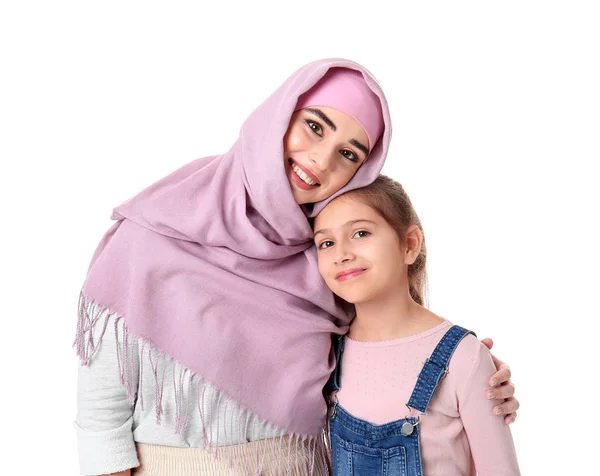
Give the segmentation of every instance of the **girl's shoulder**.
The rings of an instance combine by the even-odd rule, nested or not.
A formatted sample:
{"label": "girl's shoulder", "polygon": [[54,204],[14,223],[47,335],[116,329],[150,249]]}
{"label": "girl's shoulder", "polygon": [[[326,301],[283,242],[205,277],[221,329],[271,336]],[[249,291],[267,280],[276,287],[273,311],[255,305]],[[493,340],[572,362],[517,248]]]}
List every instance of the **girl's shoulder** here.
{"label": "girl's shoulder", "polygon": [[467,334],[457,346],[450,362],[450,368],[454,363],[454,366],[471,367],[481,358],[482,354],[489,353],[489,351],[485,345],[473,334]]}
{"label": "girl's shoulder", "polygon": [[448,378],[453,384],[458,392],[467,384],[474,379],[488,379],[495,371],[495,367],[489,350],[477,337],[472,334],[467,334],[458,345],[450,361],[448,368]]}

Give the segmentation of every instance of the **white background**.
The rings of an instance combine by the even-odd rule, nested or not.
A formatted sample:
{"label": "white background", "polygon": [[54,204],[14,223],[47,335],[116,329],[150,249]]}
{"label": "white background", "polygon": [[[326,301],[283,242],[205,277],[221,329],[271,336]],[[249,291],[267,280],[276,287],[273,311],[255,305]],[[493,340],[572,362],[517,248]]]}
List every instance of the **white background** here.
{"label": "white background", "polygon": [[404,183],[423,221],[428,242],[431,310],[496,341],[495,354],[511,364],[522,408],[512,428],[524,475],[598,474],[598,353],[593,351],[598,317],[598,162],[600,158],[600,18],[596,2],[563,1],[445,2],[295,2],[26,2],[1,3],[0,12],[0,156],[2,361],[2,474],[77,475],[76,437],[71,423],[76,413],[76,359],[72,343],[78,294],[91,254],[108,225],[110,209],[169,172],[195,158],[227,151],[245,117],[297,67],[323,57],[347,57],[363,64],[376,75],[388,96],[395,130],[385,172]]}

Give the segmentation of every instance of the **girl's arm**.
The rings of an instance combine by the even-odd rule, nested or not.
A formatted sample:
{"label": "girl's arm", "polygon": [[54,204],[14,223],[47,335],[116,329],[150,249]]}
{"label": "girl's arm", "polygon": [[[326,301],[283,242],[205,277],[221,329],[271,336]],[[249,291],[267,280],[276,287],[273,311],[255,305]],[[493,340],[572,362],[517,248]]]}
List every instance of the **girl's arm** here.
{"label": "girl's arm", "polygon": [[[511,372],[509,366],[499,359],[492,355],[493,361],[497,370],[489,379],[489,387],[486,393],[486,398],[500,400],[501,404],[497,405],[493,410],[495,415],[504,415],[504,422],[509,425],[515,421],[520,404],[518,400],[514,398],[515,388],[511,378]],[[482,339],[482,343],[486,345],[488,349],[492,350],[493,344],[492,338]]]}
{"label": "girl's arm", "polygon": [[498,475],[515,476],[520,475],[515,449],[510,429],[504,422],[503,418],[493,414],[493,408],[502,402],[501,400],[482,398],[488,386],[490,375],[494,374],[496,370],[492,357],[487,347],[475,339],[466,338],[459,346],[466,346],[473,358],[469,373],[465,374],[464,383],[458,390],[458,403],[460,416],[469,441],[472,455],[478,476]]}
{"label": "girl's arm", "polygon": [[[75,425],[78,440],[80,472],[87,475],[119,474],[128,475],[130,469],[139,465],[132,432],[133,420],[133,406],[128,402],[126,388],[120,383],[119,379],[113,318],[111,317],[101,342],[100,348],[87,367],[79,365],[78,382],[78,409]],[[131,369],[134,373],[132,381],[138,382],[139,359],[136,344],[130,341]],[[104,317],[95,325],[94,335],[96,343],[104,322]],[[122,345],[121,325],[118,344]]]}

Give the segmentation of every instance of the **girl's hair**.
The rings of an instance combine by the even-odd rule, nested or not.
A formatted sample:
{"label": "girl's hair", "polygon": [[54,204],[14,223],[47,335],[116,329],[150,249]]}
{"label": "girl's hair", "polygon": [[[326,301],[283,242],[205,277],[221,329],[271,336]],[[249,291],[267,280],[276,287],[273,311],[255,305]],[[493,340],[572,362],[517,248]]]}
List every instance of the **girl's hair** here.
{"label": "girl's hair", "polygon": [[409,291],[413,300],[422,306],[426,306],[427,300],[426,248],[424,233],[421,223],[407,194],[401,184],[384,175],[380,175],[371,185],[350,191],[347,195],[358,200],[377,211],[397,233],[401,242],[405,242],[405,232],[409,226],[416,225],[423,236],[420,252],[414,263],[408,266]]}

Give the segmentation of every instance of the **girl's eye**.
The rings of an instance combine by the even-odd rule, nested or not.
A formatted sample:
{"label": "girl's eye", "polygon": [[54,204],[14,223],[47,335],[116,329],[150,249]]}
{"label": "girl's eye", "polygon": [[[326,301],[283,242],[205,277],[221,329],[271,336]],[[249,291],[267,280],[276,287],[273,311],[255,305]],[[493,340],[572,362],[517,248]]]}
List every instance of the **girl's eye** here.
{"label": "girl's eye", "polygon": [[323,134],[323,129],[321,125],[317,122],[310,120],[306,119],[306,123],[311,130],[316,134],[320,136],[324,135]]}
{"label": "girl's eye", "polygon": [[353,162],[356,163],[360,160],[359,159],[355,153],[349,150],[345,149],[344,149],[339,152],[344,156],[344,157]]}
{"label": "girl's eye", "polygon": [[361,231],[357,231],[353,236],[353,238],[364,238],[370,235],[371,233],[365,230],[359,230]]}
{"label": "girl's eye", "polygon": [[321,250],[329,248],[335,244],[331,241],[324,241],[318,245],[318,249]]}

